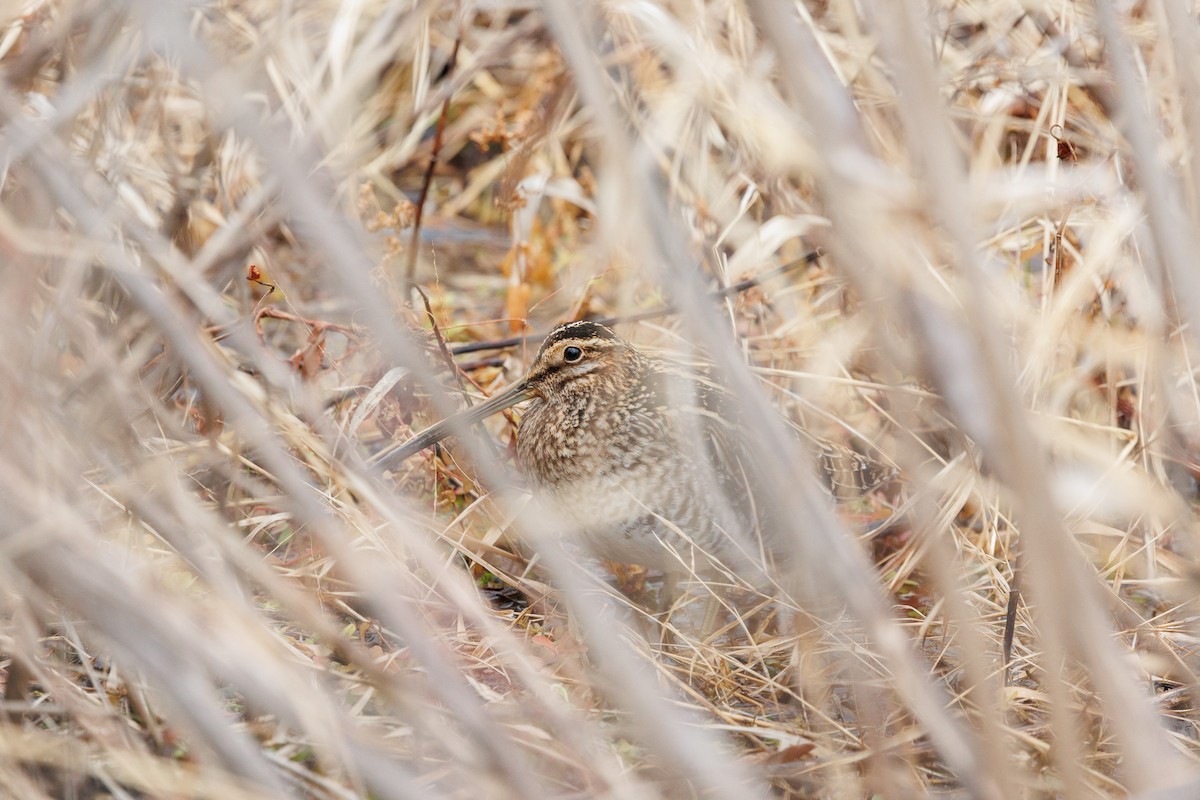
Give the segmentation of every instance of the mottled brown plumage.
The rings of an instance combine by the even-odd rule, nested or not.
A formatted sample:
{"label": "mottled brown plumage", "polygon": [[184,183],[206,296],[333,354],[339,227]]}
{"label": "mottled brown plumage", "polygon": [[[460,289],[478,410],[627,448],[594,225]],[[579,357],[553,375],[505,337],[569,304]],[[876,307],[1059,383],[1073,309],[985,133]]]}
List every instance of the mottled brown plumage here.
{"label": "mottled brown plumage", "polygon": [[761,558],[755,545],[761,525],[755,513],[731,403],[715,387],[669,363],[648,357],[601,325],[584,321],[558,327],[543,344],[524,383],[532,401],[522,418],[517,443],[519,461],[538,495],[571,522],[589,550],[604,558],[676,572],[712,573],[723,565],[739,573]]}
{"label": "mottled brown plumage", "polygon": [[462,428],[523,400],[531,401],[520,421],[517,443],[518,460],[536,495],[572,527],[563,533],[586,546],[595,555],[614,561],[637,564],[676,574],[732,574],[761,585],[782,532],[779,522],[764,519],[754,498],[754,461],[747,451],[733,399],[702,376],[665,361],[649,357],[604,326],[590,321],[560,325],[545,339],[526,377],[503,393],[434,426],[404,445],[393,457],[404,458]]}

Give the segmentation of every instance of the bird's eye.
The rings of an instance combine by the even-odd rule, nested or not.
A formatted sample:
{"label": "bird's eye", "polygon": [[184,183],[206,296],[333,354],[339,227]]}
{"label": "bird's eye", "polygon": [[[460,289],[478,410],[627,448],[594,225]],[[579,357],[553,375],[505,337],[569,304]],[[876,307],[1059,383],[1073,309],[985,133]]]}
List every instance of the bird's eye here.
{"label": "bird's eye", "polygon": [[568,346],[563,351],[563,358],[565,363],[571,364],[579,362],[583,357],[584,354],[582,348],[575,346]]}

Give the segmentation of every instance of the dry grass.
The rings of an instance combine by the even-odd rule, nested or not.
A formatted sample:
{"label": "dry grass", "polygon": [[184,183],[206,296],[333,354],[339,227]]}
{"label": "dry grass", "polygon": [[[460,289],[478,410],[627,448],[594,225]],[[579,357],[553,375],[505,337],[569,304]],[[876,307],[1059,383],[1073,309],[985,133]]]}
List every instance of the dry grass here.
{"label": "dry grass", "polygon": [[[1184,3],[898,2],[456,3],[32,0],[7,6],[0,21],[3,304],[0,350],[0,661],[6,718],[0,725],[0,795],[15,797],[919,797],[1185,797],[1200,793],[1195,606],[1199,393],[1193,363],[1200,295],[1193,265],[1200,211],[1196,24]],[[645,574],[619,571],[630,601],[555,549],[528,546],[560,529],[525,512],[510,458],[476,440],[381,471],[368,456],[458,407],[460,392],[495,392],[528,365],[528,348],[463,353],[452,376],[441,347],[496,339],[580,316],[640,312],[669,301],[678,312],[620,329],[639,344],[708,359],[760,423],[747,432],[768,469],[762,497],[794,525],[804,575],[798,630],[772,622],[769,602],[718,638],[702,641],[683,612],[670,647],[648,644]],[[783,421],[898,467],[895,484],[830,508],[812,488],[810,454]],[[708,291],[796,260],[820,245],[822,260],[715,304]],[[1004,609],[1016,573],[1023,584],[1012,669],[1001,666]],[[506,443],[513,421],[496,418],[488,429]]]}

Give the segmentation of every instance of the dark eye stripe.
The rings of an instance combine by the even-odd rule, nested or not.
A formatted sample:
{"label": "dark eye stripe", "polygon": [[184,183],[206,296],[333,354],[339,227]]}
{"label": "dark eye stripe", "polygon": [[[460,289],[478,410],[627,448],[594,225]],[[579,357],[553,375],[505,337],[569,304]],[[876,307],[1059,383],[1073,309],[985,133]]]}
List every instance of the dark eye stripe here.
{"label": "dark eye stripe", "polygon": [[[542,376],[549,376],[560,371],[565,367],[576,367],[581,364],[586,363],[594,367],[599,366],[594,358],[587,358],[588,354],[594,355],[609,351],[620,347],[619,342],[593,338],[584,340],[574,338],[579,344],[569,344],[557,343],[561,349],[555,357],[551,358],[546,351],[551,349],[544,346],[535,360],[537,375]],[[579,358],[573,361],[566,358],[566,351],[573,348],[578,349],[582,352]]]}

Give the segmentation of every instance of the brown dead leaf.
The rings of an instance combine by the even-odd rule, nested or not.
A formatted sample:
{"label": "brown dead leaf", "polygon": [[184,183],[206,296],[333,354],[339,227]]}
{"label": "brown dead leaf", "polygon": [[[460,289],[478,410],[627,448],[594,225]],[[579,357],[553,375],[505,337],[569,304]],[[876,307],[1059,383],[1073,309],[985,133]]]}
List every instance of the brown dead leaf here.
{"label": "brown dead leaf", "polygon": [[506,316],[509,321],[509,330],[515,334],[524,328],[528,313],[529,301],[531,292],[530,287],[527,283],[510,285],[506,298]]}

